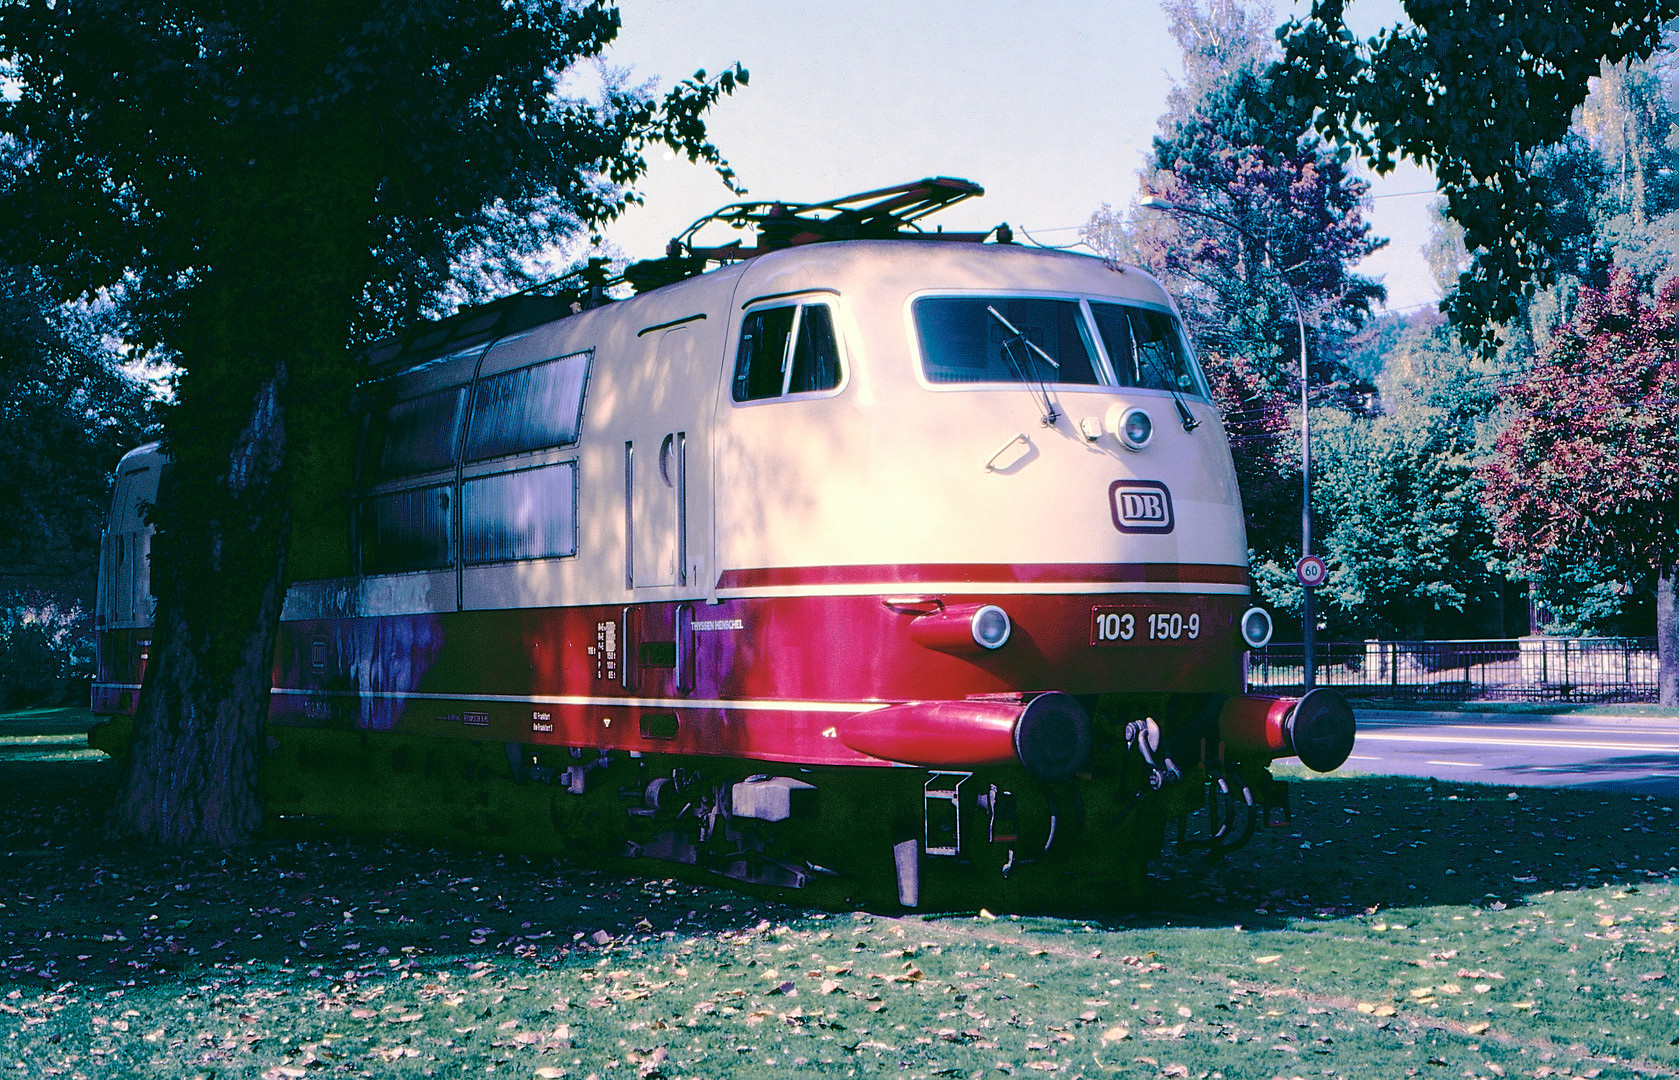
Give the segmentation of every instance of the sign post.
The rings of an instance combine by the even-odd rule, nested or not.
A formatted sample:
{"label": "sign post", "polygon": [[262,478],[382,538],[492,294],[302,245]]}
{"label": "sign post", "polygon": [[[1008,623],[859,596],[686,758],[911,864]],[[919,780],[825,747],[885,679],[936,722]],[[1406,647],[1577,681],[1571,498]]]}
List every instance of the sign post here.
{"label": "sign post", "polygon": [[1310,693],[1316,686],[1315,641],[1315,589],[1325,581],[1327,574],[1327,566],[1321,558],[1309,554],[1302,557],[1297,564],[1296,571],[1297,579],[1303,587],[1302,623],[1303,637],[1303,690]]}

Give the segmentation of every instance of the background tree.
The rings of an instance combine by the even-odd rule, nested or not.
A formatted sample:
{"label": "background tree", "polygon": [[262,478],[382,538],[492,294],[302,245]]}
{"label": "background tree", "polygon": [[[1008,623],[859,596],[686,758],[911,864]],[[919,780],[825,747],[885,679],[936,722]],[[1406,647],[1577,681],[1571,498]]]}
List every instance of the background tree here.
{"label": "background tree", "polygon": [[1282,111],[1312,125],[1329,140],[1357,149],[1379,173],[1389,171],[1403,158],[1433,170],[1451,218],[1461,226],[1472,259],[1443,305],[1467,342],[1491,352],[1499,340],[1489,327],[1516,319],[1535,286],[1555,283],[1563,242],[1551,214],[1550,184],[1532,169],[1535,154],[1563,142],[1601,64],[1648,58],[1658,45],[1664,23],[1679,17],[1679,0],[1545,0],[1489,4],[1482,0],[1405,0],[1410,26],[1395,26],[1362,43],[1353,37],[1342,19],[1346,0],[1316,0],[1307,19],[1291,19],[1279,32],[1286,55],[1272,70],[1271,99]]}
{"label": "background tree", "polygon": [[86,309],[66,308],[52,298],[38,272],[0,263],[0,431],[0,520],[7,524],[0,532],[0,709],[66,693],[74,662],[90,659],[97,551],[110,491],[111,468],[122,452],[138,444],[152,429],[152,399],[144,387],[116,367],[115,357],[101,336],[101,321]]}
{"label": "background tree", "polygon": [[99,320],[86,311],[64,308],[53,299],[36,270],[0,263],[0,431],[0,517],[8,526],[0,535],[0,589],[45,590],[91,610],[99,539],[108,502],[111,468],[121,453],[143,441],[152,419],[153,400],[144,386],[116,366],[114,354],[101,339]]}
{"label": "background tree", "polygon": [[[1353,272],[1353,265],[1386,243],[1373,237],[1361,211],[1367,188],[1307,126],[1275,111],[1267,96],[1269,66],[1276,55],[1271,7],[1228,0],[1174,0],[1165,7],[1184,58],[1184,74],[1171,93],[1138,195],[1191,211],[1145,210],[1134,214],[1128,239],[1138,261],[1158,276],[1179,299],[1232,440],[1255,566],[1293,564],[1299,553],[1301,500],[1298,441],[1299,343],[1292,294],[1298,298],[1309,328],[1312,382],[1316,399],[1362,408],[1370,388],[1345,363],[1351,341],[1384,293],[1380,285]],[[1284,609],[1298,606],[1298,590],[1275,589],[1261,576],[1266,599]],[[1086,228],[1086,241],[1104,240],[1108,224],[1099,211]]]}
{"label": "background tree", "polygon": [[[1314,502],[1329,578],[1318,593],[1330,626],[1345,636],[1420,638],[1498,637],[1507,634],[1505,563],[1492,543],[1491,526],[1481,507],[1477,467],[1485,456],[1487,415],[1498,399],[1498,371],[1491,363],[1469,361],[1441,326],[1417,319],[1385,354],[1379,376],[1380,411],[1372,415],[1324,409],[1314,432]],[[1292,567],[1262,567],[1277,590],[1294,589]]]}
{"label": "background tree", "polygon": [[1514,559],[1537,572],[1548,555],[1576,563],[1582,554],[1619,571],[1622,581],[1655,584],[1660,702],[1679,706],[1679,444],[1679,280],[1669,282],[1652,302],[1641,294],[1631,273],[1617,270],[1606,290],[1584,290],[1577,314],[1508,395],[1514,418],[1496,441],[1496,458],[1485,467],[1486,503],[1500,542]]}
{"label": "background tree", "polygon": [[1313,386],[1348,388],[1352,381],[1342,360],[1344,340],[1361,328],[1386,289],[1351,268],[1387,243],[1373,236],[1361,210],[1368,186],[1346,170],[1333,150],[1301,126],[1289,126],[1268,106],[1264,74],[1251,68],[1236,71],[1155,138],[1153,167],[1144,174],[1140,196],[1199,211],[1195,213],[1155,213],[1139,219],[1133,239],[1146,266],[1159,269],[1177,290],[1202,349],[1216,356],[1245,355],[1270,387],[1298,390],[1298,334],[1290,292],[1298,299],[1311,335]]}
{"label": "background tree", "polygon": [[516,257],[618,212],[645,166],[640,150],[652,140],[716,164],[720,157],[705,137],[704,110],[746,77],[738,69],[708,82],[702,73],[657,100],[606,79],[598,93],[582,97],[563,82],[617,34],[619,12],[603,0],[332,0],[21,1],[0,9],[0,57],[21,91],[0,113],[0,132],[16,137],[25,154],[0,184],[0,237],[16,260],[51,268],[58,287],[73,294],[124,281],[134,302],[131,335],[144,347],[168,347],[183,371],[165,429],[173,472],[155,507],[155,649],[111,823],[117,833],[160,842],[226,844],[249,839],[262,825],[256,779],[291,532],[342,511],[306,495],[347,486],[346,401],[358,374],[348,349],[424,313],[459,269],[493,257],[516,276]]}

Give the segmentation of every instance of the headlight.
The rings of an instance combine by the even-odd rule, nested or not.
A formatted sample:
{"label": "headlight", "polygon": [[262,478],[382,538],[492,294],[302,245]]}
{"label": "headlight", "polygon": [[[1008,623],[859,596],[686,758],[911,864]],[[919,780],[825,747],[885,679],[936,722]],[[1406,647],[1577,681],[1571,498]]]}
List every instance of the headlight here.
{"label": "headlight", "polygon": [[1264,609],[1255,607],[1247,610],[1241,617],[1240,628],[1243,639],[1250,648],[1260,648],[1267,644],[1271,638],[1273,631],[1272,619]]}
{"label": "headlight", "polygon": [[975,612],[970,621],[970,627],[974,641],[984,648],[993,650],[1002,647],[1008,640],[1012,629],[1010,619],[1004,610],[994,605],[984,605]]}
{"label": "headlight", "polygon": [[1147,412],[1140,408],[1132,408],[1125,413],[1119,426],[1118,434],[1123,445],[1132,450],[1140,450],[1147,446],[1151,440],[1154,430],[1152,419]]}

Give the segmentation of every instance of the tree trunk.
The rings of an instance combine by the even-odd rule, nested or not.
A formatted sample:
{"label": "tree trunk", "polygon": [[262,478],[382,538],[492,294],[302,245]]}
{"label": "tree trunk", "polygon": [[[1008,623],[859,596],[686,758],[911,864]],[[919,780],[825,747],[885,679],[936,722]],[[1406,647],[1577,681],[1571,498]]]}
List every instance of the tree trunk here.
{"label": "tree trunk", "polygon": [[1664,707],[1679,708],[1679,564],[1666,568],[1657,579],[1656,630],[1658,661],[1658,701]]}
{"label": "tree trunk", "polygon": [[[247,842],[262,828],[262,809],[257,783],[272,677],[273,652],[284,588],[284,555],[289,522],[283,471],[286,428],[278,404],[284,368],[260,388],[247,409],[247,423],[229,454],[181,447],[168,469],[159,500],[160,529],[154,544],[153,590],[159,600],[150,665],[138,705],[132,749],[108,823],[116,835],[162,844],[225,846]],[[221,475],[203,475],[205,459],[225,465]]]}
{"label": "tree trunk", "polygon": [[344,485],[326,479],[323,470],[342,467],[346,403],[358,373],[347,352],[351,315],[370,268],[369,212],[376,179],[330,163],[351,160],[301,139],[230,155],[231,169],[210,185],[227,204],[214,217],[223,224],[204,256],[205,269],[186,290],[172,340],[184,370],[165,423],[169,464],[155,511],[152,580],[157,610],[151,659],[137,709],[131,751],[107,825],[115,835],[161,844],[226,846],[247,842],[261,830],[263,810],[258,785],[294,513],[293,488],[334,498]]}

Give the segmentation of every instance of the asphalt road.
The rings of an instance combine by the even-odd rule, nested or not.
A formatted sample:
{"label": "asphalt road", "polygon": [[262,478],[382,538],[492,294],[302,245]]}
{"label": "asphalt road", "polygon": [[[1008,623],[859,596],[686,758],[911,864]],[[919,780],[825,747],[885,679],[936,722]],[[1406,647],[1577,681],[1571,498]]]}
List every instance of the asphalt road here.
{"label": "asphalt road", "polygon": [[1359,772],[1427,776],[1448,780],[1507,785],[1607,788],[1648,794],[1679,795],[1679,718],[1601,715],[1532,715],[1413,712],[1370,708],[1357,710],[1358,735],[1345,769]]}

